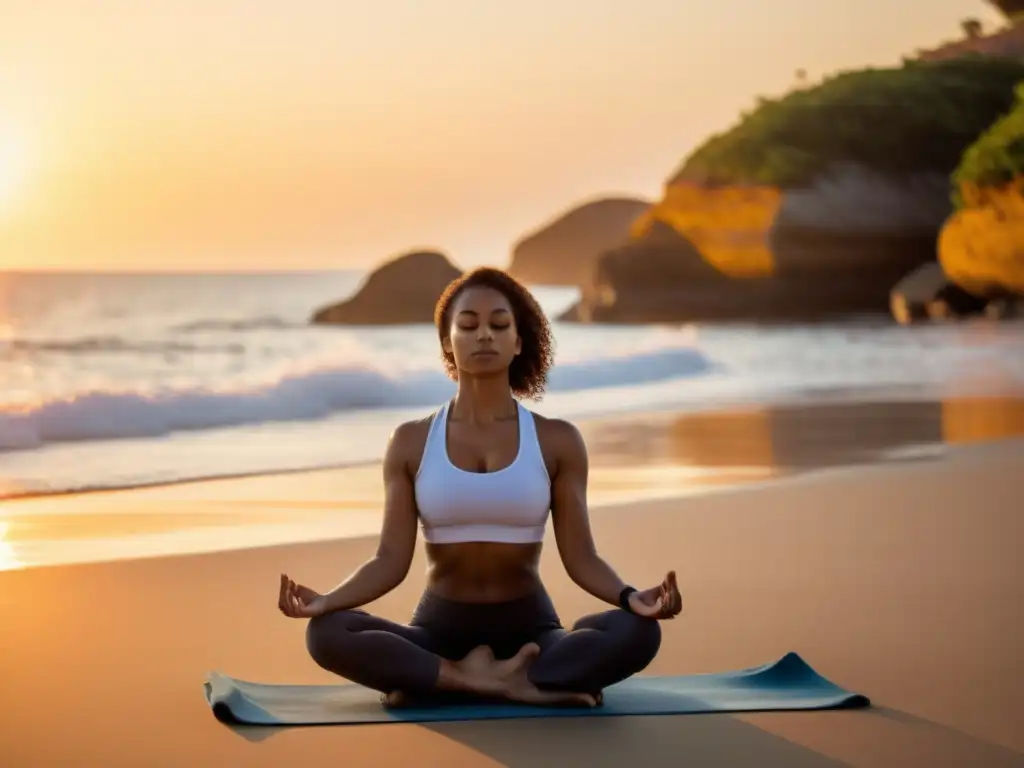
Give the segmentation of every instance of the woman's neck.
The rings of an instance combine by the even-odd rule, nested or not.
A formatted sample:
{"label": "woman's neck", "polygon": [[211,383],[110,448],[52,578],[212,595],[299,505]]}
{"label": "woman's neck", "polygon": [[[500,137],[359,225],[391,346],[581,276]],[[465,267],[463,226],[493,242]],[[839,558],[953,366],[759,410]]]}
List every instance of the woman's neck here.
{"label": "woman's neck", "polygon": [[507,379],[503,380],[496,379],[486,380],[460,378],[458,389],[452,405],[451,416],[457,420],[474,423],[486,423],[508,419],[517,415],[517,407],[512,395]]}

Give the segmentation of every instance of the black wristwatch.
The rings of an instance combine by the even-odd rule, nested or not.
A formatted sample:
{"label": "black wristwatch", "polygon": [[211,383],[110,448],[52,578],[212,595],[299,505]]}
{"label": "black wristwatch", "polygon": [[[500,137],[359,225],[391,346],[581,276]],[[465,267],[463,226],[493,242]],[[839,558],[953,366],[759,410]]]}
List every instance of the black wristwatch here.
{"label": "black wristwatch", "polygon": [[632,609],[629,603],[629,596],[633,593],[639,591],[635,588],[627,585],[622,590],[619,595],[619,605],[625,610],[632,613]]}

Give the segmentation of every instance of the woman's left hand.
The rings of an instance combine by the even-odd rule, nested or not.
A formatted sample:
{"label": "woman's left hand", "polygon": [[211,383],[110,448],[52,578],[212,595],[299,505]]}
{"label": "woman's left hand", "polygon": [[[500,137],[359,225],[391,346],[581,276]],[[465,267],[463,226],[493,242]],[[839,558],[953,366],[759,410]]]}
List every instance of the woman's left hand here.
{"label": "woman's left hand", "polygon": [[673,619],[682,609],[681,595],[676,580],[676,575],[674,571],[670,571],[663,582],[657,586],[630,594],[628,600],[631,610],[638,615],[645,617],[659,619]]}

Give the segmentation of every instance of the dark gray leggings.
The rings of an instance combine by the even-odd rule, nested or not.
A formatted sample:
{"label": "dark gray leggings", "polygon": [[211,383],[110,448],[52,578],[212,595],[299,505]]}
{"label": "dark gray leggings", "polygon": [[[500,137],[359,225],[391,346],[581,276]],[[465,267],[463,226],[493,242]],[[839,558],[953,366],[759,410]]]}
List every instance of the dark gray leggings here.
{"label": "dark gray leggings", "polygon": [[619,608],[581,618],[569,632],[563,628],[547,594],[542,590],[521,599],[499,603],[457,603],[425,592],[409,624],[399,624],[359,610],[335,611],[309,621],[306,636],[308,652],[319,666],[348,680],[385,693],[427,694],[435,689],[441,658],[456,661],[478,646],[487,644],[499,660],[513,656],[525,643],[536,642],[542,650],[529,669],[528,678],[540,689],[595,693],[646,668],[660,649],[661,629],[657,620],[639,617]]}

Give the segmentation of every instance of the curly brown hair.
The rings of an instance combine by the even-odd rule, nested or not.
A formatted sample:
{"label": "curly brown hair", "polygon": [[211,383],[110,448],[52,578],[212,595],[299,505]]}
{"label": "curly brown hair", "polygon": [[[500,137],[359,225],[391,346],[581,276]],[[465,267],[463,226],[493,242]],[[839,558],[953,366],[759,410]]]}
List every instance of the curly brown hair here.
{"label": "curly brown hair", "polygon": [[[528,289],[504,271],[489,267],[480,267],[464,274],[449,284],[438,299],[434,313],[434,321],[438,331],[439,340],[443,341],[449,332],[451,308],[462,291],[471,287],[488,287],[504,295],[511,307],[521,344],[521,352],[512,361],[509,372],[510,387],[514,396],[540,400],[546,387],[548,373],[554,359],[554,341],[546,315]],[[455,382],[459,379],[454,357],[442,347],[441,352],[445,373]]]}

